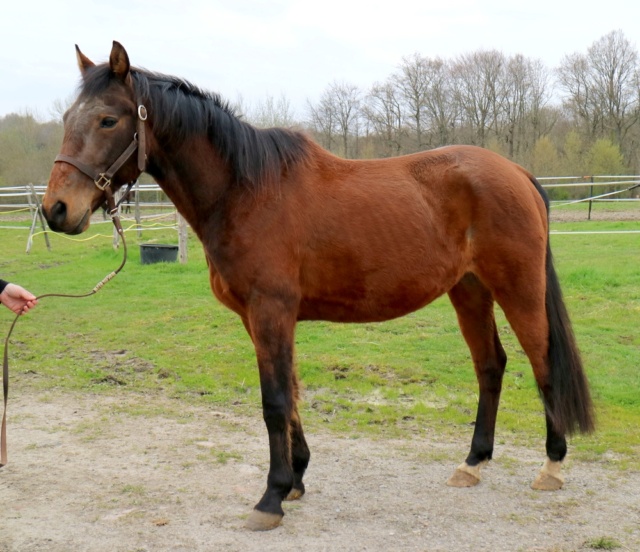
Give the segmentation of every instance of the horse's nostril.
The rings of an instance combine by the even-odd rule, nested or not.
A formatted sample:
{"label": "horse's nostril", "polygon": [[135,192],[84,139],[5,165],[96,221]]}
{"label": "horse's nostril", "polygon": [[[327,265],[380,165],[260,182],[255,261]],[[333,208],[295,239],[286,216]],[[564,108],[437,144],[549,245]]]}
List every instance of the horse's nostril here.
{"label": "horse's nostril", "polygon": [[58,228],[63,224],[66,218],[67,213],[67,209],[66,204],[58,200],[48,211],[43,210],[43,211],[51,229],[55,231]]}
{"label": "horse's nostril", "polygon": [[56,218],[57,219],[64,219],[66,216],[66,210],[67,212],[66,204],[60,201],[59,201],[54,204],[54,205],[52,209],[52,217]]}

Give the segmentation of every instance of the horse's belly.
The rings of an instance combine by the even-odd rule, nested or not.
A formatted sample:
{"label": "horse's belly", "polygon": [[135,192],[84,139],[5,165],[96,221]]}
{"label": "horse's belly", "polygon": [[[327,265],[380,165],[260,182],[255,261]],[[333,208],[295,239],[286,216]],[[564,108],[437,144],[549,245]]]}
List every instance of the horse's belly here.
{"label": "horse's belly", "polygon": [[419,309],[446,292],[455,282],[455,276],[437,281],[399,280],[392,285],[380,283],[376,285],[358,285],[357,281],[348,286],[328,289],[323,293],[318,290],[304,292],[300,303],[298,320],[323,320],[337,322],[369,322],[382,321],[400,317]]}

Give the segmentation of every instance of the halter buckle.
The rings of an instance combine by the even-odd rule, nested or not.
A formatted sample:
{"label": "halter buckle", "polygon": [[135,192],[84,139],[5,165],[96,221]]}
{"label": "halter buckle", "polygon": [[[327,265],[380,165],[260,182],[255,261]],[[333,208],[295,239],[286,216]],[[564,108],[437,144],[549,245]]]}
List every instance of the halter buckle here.
{"label": "halter buckle", "polygon": [[100,173],[97,179],[94,180],[94,184],[102,191],[103,191],[108,187],[110,186],[111,182],[111,178],[109,178],[104,174],[106,173]]}
{"label": "halter buckle", "polygon": [[141,104],[141,105],[138,106],[138,116],[139,120],[144,121],[148,120],[147,119],[147,111],[145,106]]}

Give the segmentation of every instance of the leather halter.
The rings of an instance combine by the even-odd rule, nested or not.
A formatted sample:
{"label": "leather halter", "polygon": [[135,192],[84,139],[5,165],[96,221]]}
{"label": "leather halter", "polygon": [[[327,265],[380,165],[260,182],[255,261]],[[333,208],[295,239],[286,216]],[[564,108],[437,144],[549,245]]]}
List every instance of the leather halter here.
{"label": "leather halter", "polygon": [[[107,198],[111,195],[110,187],[112,179],[120,168],[124,165],[134,152],[138,150],[137,162],[139,171],[144,172],[146,165],[146,151],[145,122],[147,119],[147,111],[145,105],[139,104],[137,111],[137,129],[130,144],[105,172],[101,172],[87,164],[73,157],[62,154],[57,155],[54,162],[63,162],[72,165],[93,180],[94,184],[101,190],[107,192]],[[131,187],[133,183],[128,184]]]}

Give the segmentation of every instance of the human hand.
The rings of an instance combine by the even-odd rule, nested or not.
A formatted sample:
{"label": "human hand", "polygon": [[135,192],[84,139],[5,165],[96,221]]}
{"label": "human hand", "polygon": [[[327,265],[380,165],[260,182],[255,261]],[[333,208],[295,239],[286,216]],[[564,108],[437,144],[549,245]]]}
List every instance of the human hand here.
{"label": "human hand", "polygon": [[8,283],[0,295],[0,302],[5,306],[17,314],[24,314],[37,305],[37,299],[33,294],[16,284]]}

